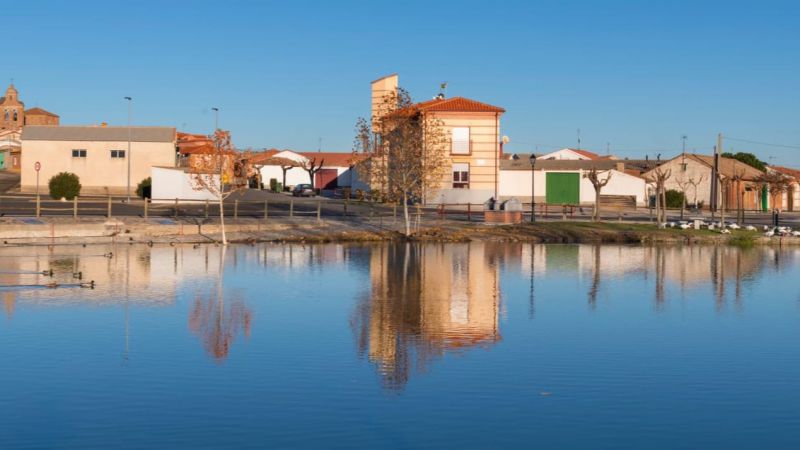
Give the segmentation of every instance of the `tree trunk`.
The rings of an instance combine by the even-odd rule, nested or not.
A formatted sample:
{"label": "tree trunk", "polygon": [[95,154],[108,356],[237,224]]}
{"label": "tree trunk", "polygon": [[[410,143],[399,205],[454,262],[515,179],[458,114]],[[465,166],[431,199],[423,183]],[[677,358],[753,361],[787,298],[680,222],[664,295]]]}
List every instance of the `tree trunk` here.
{"label": "tree trunk", "polygon": [[222,241],[222,245],[225,246],[228,244],[226,236],[225,224],[224,219],[224,199],[221,193],[218,197],[219,201],[219,206],[220,222]]}
{"label": "tree trunk", "polygon": [[599,223],[600,219],[600,190],[596,188],[595,187],[596,193],[595,200],[594,217],[594,221]]}
{"label": "tree trunk", "polygon": [[667,220],[667,215],[666,194],[666,190],[664,185],[662,183],[661,194],[661,203],[663,211],[663,221],[666,222]]}
{"label": "tree trunk", "polygon": [[403,193],[403,209],[405,225],[405,234],[407,237],[410,236],[410,220],[408,208],[408,201],[407,194]]}
{"label": "tree trunk", "polygon": [[684,215],[686,204],[686,198],[685,189],[682,189],[682,200],[681,205],[680,220],[683,221],[684,219]]}

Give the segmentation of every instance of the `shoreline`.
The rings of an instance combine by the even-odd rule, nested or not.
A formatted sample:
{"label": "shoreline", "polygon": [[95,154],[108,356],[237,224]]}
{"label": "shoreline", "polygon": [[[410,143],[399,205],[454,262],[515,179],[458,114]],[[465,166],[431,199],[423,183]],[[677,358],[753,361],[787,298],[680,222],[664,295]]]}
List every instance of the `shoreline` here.
{"label": "shoreline", "polygon": [[[560,221],[503,225],[449,221],[433,221],[429,224],[423,224],[408,240],[400,231],[401,223],[349,220],[273,219],[268,221],[246,218],[225,223],[229,243],[325,243],[410,241],[415,242],[523,242],[554,243],[711,245],[767,246],[800,245],[800,237],[765,237],[761,232],[738,230],[726,235],[706,230],[658,229],[654,224],[608,222]],[[63,245],[113,243],[218,243],[221,239],[220,227],[215,220],[176,220],[167,218],[145,219],[130,217],[123,220],[99,218],[77,220],[60,218],[33,219],[27,218],[5,219],[0,225],[0,245],[7,246],[33,245]]]}

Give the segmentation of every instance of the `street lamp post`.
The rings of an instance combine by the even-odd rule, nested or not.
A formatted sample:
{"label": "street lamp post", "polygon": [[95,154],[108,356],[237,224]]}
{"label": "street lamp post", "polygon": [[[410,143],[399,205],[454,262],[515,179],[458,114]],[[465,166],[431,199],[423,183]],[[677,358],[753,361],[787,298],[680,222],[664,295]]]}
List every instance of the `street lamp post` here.
{"label": "street lamp post", "polygon": [[127,96],[123,98],[128,101],[128,143],[126,156],[127,164],[127,202],[130,203],[131,201],[131,143],[132,138],[131,119],[131,107],[132,97]]}
{"label": "street lamp post", "polygon": [[212,111],[214,111],[215,115],[215,132],[219,129],[218,122],[219,112],[219,108],[215,107],[211,107]]}
{"label": "street lamp post", "polygon": [[535,194],[534,173],[536,159],[536,155],[532,152],[530,157],[531,173],[531,223],[535,223]]}

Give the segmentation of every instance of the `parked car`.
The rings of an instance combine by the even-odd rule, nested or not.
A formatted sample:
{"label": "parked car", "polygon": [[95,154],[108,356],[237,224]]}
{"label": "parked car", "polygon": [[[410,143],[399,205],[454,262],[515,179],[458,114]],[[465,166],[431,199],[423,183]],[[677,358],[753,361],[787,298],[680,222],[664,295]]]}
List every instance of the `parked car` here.
{"label": "parked car", "polygon": [[296,184],[292,190],[292,195],[296,197],[302,197],[307,196],[312,197],[316,194],[314,190],[310,184]]}

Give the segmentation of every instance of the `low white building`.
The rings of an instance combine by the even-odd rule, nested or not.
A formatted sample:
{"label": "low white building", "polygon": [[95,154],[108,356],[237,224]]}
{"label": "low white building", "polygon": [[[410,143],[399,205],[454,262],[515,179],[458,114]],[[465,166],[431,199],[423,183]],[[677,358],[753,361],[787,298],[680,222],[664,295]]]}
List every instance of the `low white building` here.
{"label": "low white building", "polygon": [[631,205],[643,206],[647,205],[647,181],[642,177],[626,172],[624,161],[602,160],[545,160],[537,159],[533,172],[527,156],[516,159],[502,160],[500,165],[499,194],[500,200],[516,198],[524,202],[530,202],[532,189],[531,179],[533,175],[535,198],[536,203],[582,205],[592,205],[595,201],[595,189],[586,175],[593,168],[597,169],[601,181],[610,175],[611,179],[601,192],[601,198],[610,199],[615,196]]}
{"label": "low white building", "polygon": [[[302,167],[312,162],[317,165],[321,164],[321,168],[316,173],[314,177],[314,187],[324,190],[333,190],[338,188],[367,189],[367,185],[361,181],[351,163],[352,159],[352,153],[326,152],[296,152],[288,150],[278,151],[272,150],[256,156],[252,161],[253,166],[258,168],[265,189],[269,188],[271,179],[275,180],[286,188],[290,188],[298,184],[310,184],[311,180],[308,172]],[[284,180],[284,172],[283,167],[287,168]]]}
{"label": "low white building", "polygon": [[[21,137],[21,188],[23,192],[35,192],[37,180],[36,163],[40,163],[39,180],[40,186],[46,186],[51,177],[61,172],[69,172],[79,176],[82,187],[81,194],[126,194],[128,186],[128,166],[130,158],[130,187],[133,195],[139,182],[150,176],[151,168],[155,166],[176,166],[176,129],[171,127],[130,127],[86,126],[24,126]],[[129,137],[131,143],[129,156],[128,151]]]}
{"label": "low white building", "polygon": [[[193,175],[189,173],[188,168],[164,167],[156,166],[151,169],[152,186],[151,189],[151,198],[153,202],[158,203],[169,202],[178,199],[181,201],[203,201],[207,200],[212,201],[216,200],[215,196],[207,190],[200,189],[196,189],[197,184],[193,179]],[[219,175],[213,175],[213,183],[219,185]]]}

